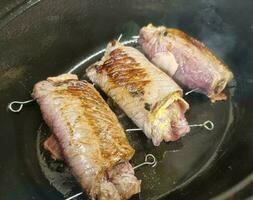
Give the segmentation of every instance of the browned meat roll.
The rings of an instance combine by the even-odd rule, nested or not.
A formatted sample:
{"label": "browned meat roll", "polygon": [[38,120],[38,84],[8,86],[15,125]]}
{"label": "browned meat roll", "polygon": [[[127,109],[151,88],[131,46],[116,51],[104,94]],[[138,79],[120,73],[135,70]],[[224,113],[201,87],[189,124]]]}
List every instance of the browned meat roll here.
{"label": "browned meat roll", "polygon": [[189,131],[189,127],[184,115],[184,114],[189,107],[182,97],[182,90],[172,79],[147,60],[144,55],[134,48],[122,45],[118,42],[114,41],[108,44],[105,54],[101,61],[94,64],[87,69],[87,75],[92,81],[100,86],[104,92],[108,94],[135,123],[140,128],[143,130],[147,137],[152,139],[154,145],[159,145],[161,141],[174,141],[185,135]]}
{"label": "browned meat roll", "polygon": [[129,144],[124,132],[115,115],[92,85],[85,81],[79,81],[76,75],[66,74],[56,77],[51,77],[44,81],[37,83],[34,87],[33,96],[37,101],[40,106],[42,113],[44,119],[52,131],[59,144],[64,160],[70,168],[73,174],[82,187],[89,195],[93,199],[128,199],[134,194],[140,192],[140,182],[134,175],[134,170],[128,161],[133,157],[134,150]]}
{"label": "browned meat roll", "polygon": [[144,51],[152,62],[158,67],[168,74],[176,81],[198,92],[206,94],[212,101],[221,100],[225,100],[226,96],[223,91],[227,84],[233,77],[232,73],[224,63],[213,55],[204,44],[189,36],[185,33],[177,29],[169,28],[163,27],[165,26],[156,27],[151,24],[142,28],[139,35],[140,36],[139,41]]}

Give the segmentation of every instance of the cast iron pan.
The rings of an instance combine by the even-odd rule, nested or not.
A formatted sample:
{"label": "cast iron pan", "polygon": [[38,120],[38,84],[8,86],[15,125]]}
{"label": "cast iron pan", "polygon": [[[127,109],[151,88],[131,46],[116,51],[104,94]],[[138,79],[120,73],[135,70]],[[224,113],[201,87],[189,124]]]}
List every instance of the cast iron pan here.
{"label": "cast iron pan", "polygon": [[[113,0],[107,1],[89,0],[42,0],[17,1],[1,1],[0,20],[0,124],[0,171],[0,199],[8,200],[17,199],[61,199],[81,191],[63,163],[51,160],[48,154],[41,147],[41,143],[50,132],[43,121],[38,107],[36,103],[27,106],[18,114],[13,114],[6,109],[9,102],[16,100],[29,100],[33,86],[36,82],[44,79],[49,76],[57,75],[68,71],[90,55],[105,47],[106,43],[123,33],[123,41],[138,33],[140,27],[150,22],[155,24],[179,28],[202,41],[229,65],[235,76],[226,91],[229,96],[227,101],[211,104],[209,100],[201,94],[191,94],[185,98],[191,104],[191,109],[187,114],[188,121],[192,124],[210,120],[214,122],[215,128],[212,132],[199,128],[195,128],[185,137],[173,143],[162,143],[160,147],[154,147],[148,139],[141,133],[134,133],[128,134],[129,141],[137,151],[132,161],[133,165],[142,162],[145,154],[150,152],[157,157],[158,165],[154,168],[146,166],[136,171],[137,176],[142,180],[142,192],[133,199],[208,199],[212,198],[221,199],[245,199],[253,195],[253,119],[252,109],[253,105],[253,26],[252,22],[253,4],[251,0],[224,0],[216,1],[202,0],[134,1]],[[124,127],[130,128],[135,127],[131,121],[112,105]],[[83,64],[75,71],[81,79],[85,79],[84,74],[85,68],[101,56],[97,57]]]}

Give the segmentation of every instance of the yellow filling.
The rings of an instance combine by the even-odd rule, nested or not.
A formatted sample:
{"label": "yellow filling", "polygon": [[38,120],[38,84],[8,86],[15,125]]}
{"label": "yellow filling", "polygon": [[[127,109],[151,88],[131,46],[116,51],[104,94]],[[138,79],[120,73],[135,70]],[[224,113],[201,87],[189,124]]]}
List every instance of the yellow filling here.
{"label": "yellow filling", "polygon": [[151,112],[149,116],[149,120],[152,124],[154,126],[159,126],[160,131],[163,131],[165,128],[167,131],[170,126],[170,122],[172,120],[168,117],[168,107],[177,100],[181,98],[181,94],[179,92],[175,92],[165,97]]}

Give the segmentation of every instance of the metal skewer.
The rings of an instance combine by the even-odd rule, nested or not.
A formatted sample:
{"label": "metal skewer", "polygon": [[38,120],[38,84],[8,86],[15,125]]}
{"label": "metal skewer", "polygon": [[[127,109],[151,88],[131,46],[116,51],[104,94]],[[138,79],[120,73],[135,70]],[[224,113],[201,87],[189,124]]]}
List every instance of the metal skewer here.
{"label": "metal skewer", "polygon": [[132,36],[133,39],[139,39],[139,36],[137,34],[136,36]]}
{"label": "metal skewer", "polygon": [[[15,101],[11,102],[8,106],[8,109],[13,112],[17,113],[21,111],[24,105],[28,104],[36,100],[34,99],[29,99],[31,100],[23,101]],[[144,162],[139,164],[132,168],[135,170],[141,167],[147,165],[151,165],[149,166],[154,167],[157,165],[157,161],[154,155],[150,154],[146,154]],[[84,64],[91,59],[105,52],[105,49],[103,49],[93,54],[73,67],[68,73],[71,73],[82,65]],[[213,130],[214,128],[214,123],[209,120],[201,124],[197,124],[189,125],[191,127],[203,127],[208,130]],[[132,38],[133,39],[122,42],[122,44],[127,45],[125,44],[137,43],[137,38],[138,40],[139,36],[132,36]],[[80,192],[76,194],[64,200],[71,200],[83,194],[83,192]],[[142,129],[136,128],[134,129],[127,129],[124,131],[128,132],[137,131],[142,131]],[[197,89],[198,88],[194,89],[185,93],[185,95],[188,95],[193,92],[197,90]],[[122,38],[122,34],[121,33],[117,40],[118,42]],[[19,106],[16,108],[14,107]]]}
{"label": "metal skewer", "polygon": [[[8,106],[8,109],[13,112],[16,113],[20,112],[25,104],[28,104],[36,100],[32,99],[29,99],[31,100],[23,101],[15,101],[11,102]],[[215,126],[214,125],[212,121],[208,120],[200,124],[193,124],[188,126],[193,127],[204,127],[205,129],[210,131],[214,129]],[[124,130],[127,132],[142,131],[142,129],[138,128],[132,128]],[[18,105],[18,106],[16,109],[15,106],[16,106]]]}
{"label": "metal skewer", "polygon": [[200,89],[197,88],[193,89],[185,93],[185,97],[186,96],[190,94],[199,90]]}
{"label": "metal skewer", "polygon": [[131,129],[127,129],[124,131],[128,132],[141,131],[143,130],[139,128],[133,128]]}
{"label": "metal skewer", "polygon": [[121,33],[117,40],[119,42],[123,35]]}
{"label": "metal skewer", "polygon": [[78,193],[64,200],[70,200],[75,198],[76,197],[81,196],[79,195],[83,194],[83,192],[79,192],[81,193]]}
{"label": "metal skewer", "polygon": [[[9,104],[8,107],[9,110],[16,113],[21,111],[24,105],[27,104],[31,103],[32,102],[36,100],[33,99],[29,99],[31,100],[23,101],[14,101]],[[18,106],[16,109],[15,106]]]}
{"label": "metal skewer", "polygon": [[[204,127],[205,129],[210,131],[214,129],[214,127],[215,127],[213,122],[209,120],[206,121],[200,124],[193,124],[188,126],[191,127]],[[124,131],[128,132],[141,131],[143,131],[142,129],[138,128],[135,128],[131,129],[127,129]]]}
{"label": "metal skewer", "polygon": [[[74,66],[72,67],[71,68],[68,72],[69,73],[71,73],[77,69],[81,66],[85,64],[85,63],[89,61],[93,58],[105,52],[106,49],[101,49],[101,50],[89,56]],[[130,40],[128,40],[121,42],[123,45],[133,44],[136,44],[137,42],[138,36],[132,36]],[[122,33],[117,40],[119,41],[122,37]]]}
{"label": "metal skewer", "polygon": [[201,124],[197,124],[189,125],[191,127],[204,127],[205,129],[210,131],[214,129],[214,125],[212,121],[209,120],[205,121],[205,122]]}
{"label": "metal skewer", "polygon": [[[23,107],[23,105],[27,104],[34,101],[34,99],[29,99],[31,100],[23,101],[14,101],[10,103],[9,102],[8,109],[11,111],[17,113],[21,111]],[[66,73],[71,73],[82,65],[84,64],[93,58],[105,52],[105,49],[103,49],[91,55],[73,67],[72,67],[70,71]],[[125,45],[133,43],[137,43],[138,36],[134,36],[130,37],[133,38],[130,40],[124,41],[121,43]],[[117,40],[119,42],[123,35],[121,33]],[[17,108],[13,107],[15,106],[19,106]]]}
{"label": "metal skewer", "polygon": [[156,166],[157,165],[157,161],[154,155],[152,154],[147,154],[145,157],[145,158],[144,162],[132,168],[135,170],[145,165],[150,165],[152,168]]}
{"label": "metal skewer", "polygon": [[[157,165],[157,161],[154,155],[152,154],[147,154],[145,157],[145,159],[143,163],[141,163],[138,165],[132,168],[135,170],[145,165],[150,165],[151,167],[155,167]],[[70,197],[69,197],[66,199],[64,200],[71,200],[83,194],[83,192],[79,192],[81,193],[78,193]]]}

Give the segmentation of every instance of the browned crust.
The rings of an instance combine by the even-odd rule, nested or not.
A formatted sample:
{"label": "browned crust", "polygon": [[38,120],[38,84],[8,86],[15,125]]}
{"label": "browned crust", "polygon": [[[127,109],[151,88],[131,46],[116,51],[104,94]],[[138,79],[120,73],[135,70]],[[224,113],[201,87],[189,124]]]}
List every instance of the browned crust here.
{"label": "browned crust", "polygon": [[217,101],[220,101],[227,100],[227,97],[225,93],[220,93],[211,97],[211,102],[214,103]]}
{"label": "browned crust", "polygon": [[[81,102],[79,106],[83,110],[83,114],[92,130],[93,139],[99,140],[100,150],[101,155],[103,160],[103,165],[112,166],[120,160],[130,160],[134,153],[134,149],[130,146],[128,141],[125,135],[123,130],[118,123],[116,116],[113,116],[113,114],[109,107],[103,99],[91,84],[85,81],[81,81],[71,79],[67,80],[61,80],[51,82],[52,85],[57,88],[51,93],[57,98],[77,99]],[[79,116],[76,120],[74,124],[69,123],[67,118],[65,119],[66,123],[70,136],[74,138],[74,131],[75,127],[78,123],[82,123],[83,117]],[[70,144],[79,143],[89,143],[92,141],[78,141],[75,139],[70,140]],[[72,105],[65,104],[60,107],[60,111],[64,113],[64,111],[67,107]],[[109,141],[105,136],[108,134],[112,135]],[[93,155],[95,163],[97,155]],[[101,131],[105,126],[106,123],[106,130]]]}
{"label": "browned crust", "polygon": [[139,96],[144,94],[144,89],[147,84],[151,82],[148,78],[148,74],[146,72],[144,68],[140,68],[140,64],[126,54],[123,49],[117,48],[110,52],[109,57],[103,64],[94,66],[97,72],[98,73],[102,73],[104,70],[110,79],[110,80],[115,86],[116,87],[120,86],[121,87],[125,87],[132,96]]}
{"label": "browned crust", "polygon": [[[190,36],[184,32],[180,30],[172,28],[166,28],[167,32],[173,37],[178,37],[182,39],[186,45],[187,45],[191,48],[193,46],[200,50],[203,54],[207,56],[210,60],[216,64],[221,66],[225,68],[227,70],[228,67],[227,66],[224,62],[216,57],[203,43],[194,38]],[[232,78],[231,76],[230,81]]]}
{"label": "browned crust", "polygon": [[213,87],[216,88],[220,88],[219,90],[214,92],[215,93],[211,94],[207,95],[211,98],[212,102],[224,100],[226,100],[226,96],[222,93],[221,93],[224,89],[227,83],[233,79],[233,74],[229,69],[228,71],[228,66],[221,60],[214,55],[203,43],[192,37],[180,30],[172,28],[167,28],[166,31],[172,38],[176,38],[180,40],[186,45],[190,48],[194,47],[199,50],[202,54],[206,56],[206,58],[216,66],[221,67],[224,73],[224,82],[225,83],[221,84],[218,82],[214,82]]}
{"label": "browned crust", "polygon": [[[115,126],[115,123],[119,123],[115,119],[111,114],[110,108],[108,106],[92,85],[84,81],[79,81],[68,87],[67,91],[71,96],[75,98],[79,98],[81,102],[81,106],[85,111],[85,115],[88,120],[89,124],[92,128],[95,135],[99,138],[101,146],[100,145],[101,150],[101,154],[104,159],[112,161],[117,157],[121,157],[125,159],[129,159],[134,155],[134,151],[129,144],[127,138],[118,132],[118,127]],[[102,121],[99,123],[106,123],[108,126],[106,131],[111,133],[112,137],[111,148],[106,145],[107,148],[103,145],[109,142],[105,137],[101,137],[101,130],[98,124],[100,119]],[[97,108],[93,108],[95,104]],[[99,120],[97,115],[99,115]],[[103,133],[106,134],[108,133]]]}

